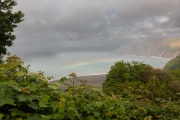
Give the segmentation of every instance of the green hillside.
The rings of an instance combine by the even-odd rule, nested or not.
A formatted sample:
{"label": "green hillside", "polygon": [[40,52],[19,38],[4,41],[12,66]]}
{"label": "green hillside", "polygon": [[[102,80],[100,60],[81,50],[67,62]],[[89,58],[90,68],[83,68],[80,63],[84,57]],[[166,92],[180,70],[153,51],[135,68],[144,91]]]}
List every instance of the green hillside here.
{"label": "green hillside", "polygon": [[180,69],[180,56],[177,56],[177,57],[171,60],[167,63],[166,64],[163,69],[166,70],[171,70]]}

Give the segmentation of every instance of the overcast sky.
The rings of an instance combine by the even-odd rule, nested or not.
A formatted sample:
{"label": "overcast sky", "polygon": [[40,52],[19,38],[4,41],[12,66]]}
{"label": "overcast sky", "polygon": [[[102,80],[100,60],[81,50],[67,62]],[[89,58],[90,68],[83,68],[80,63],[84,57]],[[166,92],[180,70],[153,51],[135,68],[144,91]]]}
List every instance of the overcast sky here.
{"label": "overcast sky", "polygon": [[14,7],[14,11],[21,10],[25,15],[25,21],[19,24],[15,30],[15,34],[17,38],[14,42],[13,46],[9,48],[9,51],[20,55],[33,56],[33,57],[41,55],[46,56],[66,51],[112,51],[114,50],[123,44],[128,42],[138,42],[144,40],[148,40],[158,38],[180,37],[180,0],[17,0],[18,6]]}

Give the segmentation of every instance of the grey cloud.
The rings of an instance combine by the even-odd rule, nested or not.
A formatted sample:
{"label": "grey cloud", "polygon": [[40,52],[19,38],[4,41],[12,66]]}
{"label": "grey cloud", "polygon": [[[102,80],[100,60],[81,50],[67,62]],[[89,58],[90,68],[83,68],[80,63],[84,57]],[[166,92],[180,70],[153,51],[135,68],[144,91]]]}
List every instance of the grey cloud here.
{"label": "grey cloud", "polygon": [[[18,4],[14,11],[19,10],[25,13],[25,21],[19,24],[19,27],[14,31],[17,36],[17,40],[15,40],[13,47],[9,48],[10,51],[29,54],[34,53],[45,53],[51,55],[51,53],[55,53],[63,51],[69,51],[92,50],[112,50],[121,45],[126,43],[150,39],[153,37],[179,37],[180,29],[180,17],[179,13],[180,9],[180,1],[178,0],[120,0],[77,0],[76,1],[70,0],[17,0]],[[166,17],[170,20],[163,22],[159,22],[157,19],[161,17]]]}

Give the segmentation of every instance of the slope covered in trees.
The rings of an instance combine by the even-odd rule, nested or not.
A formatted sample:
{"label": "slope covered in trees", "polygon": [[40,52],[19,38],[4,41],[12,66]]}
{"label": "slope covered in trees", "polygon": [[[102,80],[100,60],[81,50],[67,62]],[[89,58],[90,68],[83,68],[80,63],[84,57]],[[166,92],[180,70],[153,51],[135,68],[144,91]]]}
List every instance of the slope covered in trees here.
{"label": "slope covered in trees", "polygon": [[166,70],[171,70],[180,69],[180,56],[178,55],[177,57],[171,60],[167,63],[166,64],[163,69]]}

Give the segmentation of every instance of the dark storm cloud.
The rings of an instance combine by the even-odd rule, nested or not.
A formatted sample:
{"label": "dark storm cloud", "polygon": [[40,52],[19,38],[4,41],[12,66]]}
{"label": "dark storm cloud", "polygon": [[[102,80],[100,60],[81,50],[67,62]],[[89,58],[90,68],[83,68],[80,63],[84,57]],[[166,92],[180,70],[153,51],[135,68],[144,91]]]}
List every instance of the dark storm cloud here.
{"label": "dark storm cloud", "polygon": [[180,17],[179,13],[180,9],[180,1],[178,0],[109,0],[37,0],[17,0],[18,4],[14,11],[21,10],[25,15],[25,21],[19,24],[19,27],[15,31],[17,38],[13,47],[8,49],[14,53],[29,54],[35,53],[39,54],[41,53],[53,55],[56,53],[64,51],[69,51],[92,50],[113,50],[125,43],[131,42],[135,42],[143,40],[151,39],[157,37],[161,37],[165,38],[172,37],[179,37],[180,29]]}

